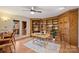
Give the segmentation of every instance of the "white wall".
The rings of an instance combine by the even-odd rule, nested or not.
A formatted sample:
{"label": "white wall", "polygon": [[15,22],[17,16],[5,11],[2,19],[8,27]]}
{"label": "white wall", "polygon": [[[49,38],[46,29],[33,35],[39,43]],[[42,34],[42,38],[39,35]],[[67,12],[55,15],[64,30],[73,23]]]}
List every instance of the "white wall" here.
{"label": "white wall", "polygon": [[6,21],[5,21],[2,19],[0,19],[0,31],[9,31],[13,29],[13,21],[10,19]]}
{"label": "white wall", "polygon": [[30,36],[30,18],[25,17],[23,18],[21,17],[17,19],[21,20],[20,21],[20,36],[22,36],[22,21],[26,21],[28,23],[26,24],[27,26],[26,25],[27,36]]}
{"label": "white wall", "polygon": [[[11,15],[4,13],[0,12],[0,32],[3,31],[8,31],[13,29],[13,26],[12,15]],[[8,18],[7,19],[7,20],[4,19]]]}
{"label": "white wall", "polygon": [[26,18],[27,24],[27,35],[30,36],[30,18]]}
{"label": "white wall", "polygon": [[[26,26],[27,24],[27,29],[26,27],[27,32],[27,36],[31,35],[29,34],[30,32],[30,18],[24,17],[25,16],[14,15],[3,13],[0,12],[0,27],[0,32],[5,30],[6,32],[8,30],[9,31],[13,29],[13,24],[14,26],[13,21],[14,20],[19,20],[20,22],[20,36],[22,36],[22,22],[20,21],[26,21],[27,22]],[[7,17],[10,18],[6,21],[3,21],[3,19],[1,19],[1,17]],[[4,28],[7,27],[6,29]]]}

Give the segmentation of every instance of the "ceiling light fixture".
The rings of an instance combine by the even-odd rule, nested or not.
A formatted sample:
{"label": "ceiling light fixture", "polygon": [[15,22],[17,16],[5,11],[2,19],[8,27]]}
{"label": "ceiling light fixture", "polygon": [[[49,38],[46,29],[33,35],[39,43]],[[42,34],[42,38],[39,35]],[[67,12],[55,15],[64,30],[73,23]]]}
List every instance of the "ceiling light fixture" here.
{"label": "ceiling light fixture", "polygon": [[4,21],[6,21],[10,19],[8,17],[4,17],[4,16],[0,18]]}

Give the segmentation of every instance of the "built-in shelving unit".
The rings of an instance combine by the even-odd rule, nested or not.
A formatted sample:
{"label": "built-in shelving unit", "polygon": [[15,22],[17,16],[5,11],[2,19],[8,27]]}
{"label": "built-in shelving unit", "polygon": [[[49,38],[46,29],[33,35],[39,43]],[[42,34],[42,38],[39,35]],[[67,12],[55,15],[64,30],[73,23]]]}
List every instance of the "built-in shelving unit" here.
{"label": "built-in shelving unit", "polygon": [[58,23],[57,19],[48,18],[42,19],[37,20],[39,19],[35,20],[34,21],[34,17],[32,20],[31,18],[32,28],[31,32],[34,33],[42,33],[43,34],[50,33],[52,30],[53,29],[57,28],[58,30]]}
{"label": "built-in shelving unit", "polygon": [[40,31],[40,20],[36,21],[38,20],[33,20],[32,23],[32,33],[39,33]]}

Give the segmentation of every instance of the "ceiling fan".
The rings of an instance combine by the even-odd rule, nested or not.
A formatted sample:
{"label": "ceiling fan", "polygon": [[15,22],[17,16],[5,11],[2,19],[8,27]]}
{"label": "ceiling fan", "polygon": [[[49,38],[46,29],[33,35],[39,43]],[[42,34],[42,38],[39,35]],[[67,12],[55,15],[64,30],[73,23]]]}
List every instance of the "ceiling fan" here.
{"label": "ceiling fan", "polygon": [[33,14],[37,12],[38,13],[42,13],[42,10],[38,10],[37,8],[39,7],[33,6],[32,7],[24,10],[25,11],[30,11],[31,14]]}

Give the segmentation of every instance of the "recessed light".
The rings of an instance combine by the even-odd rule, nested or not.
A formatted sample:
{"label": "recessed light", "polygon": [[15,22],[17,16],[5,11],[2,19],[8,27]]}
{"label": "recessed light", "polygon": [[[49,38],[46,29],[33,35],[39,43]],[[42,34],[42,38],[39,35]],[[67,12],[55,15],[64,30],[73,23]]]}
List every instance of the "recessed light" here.
{"label": "recessed light", "polygon": [[34,12],[32,11],[29,13],[34,14]]}
{"label": "recessed light", "polygon": [[64,10],[66,8],[64,7],[60,7],[59,10]]}

